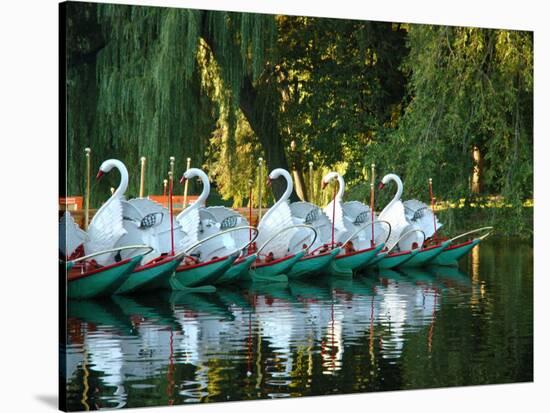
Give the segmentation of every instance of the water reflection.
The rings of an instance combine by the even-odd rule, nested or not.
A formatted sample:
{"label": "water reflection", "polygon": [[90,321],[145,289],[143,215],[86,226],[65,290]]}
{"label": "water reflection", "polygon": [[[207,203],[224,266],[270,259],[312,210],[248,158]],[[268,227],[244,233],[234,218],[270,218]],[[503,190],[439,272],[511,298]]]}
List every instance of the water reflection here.
{"label": "water reflection", "polygon": [[[68,343],[66,351],[66,374],[69,409],[78,410],[278,397],[459,384],[448,366],[450,353],[468,359],[459,346],[478,337],[461,337],[454,329],[454,323],[472,324],[472,315],[466,311],[472,305],[483,302],[484,281],[479,262],[467,264],[477,275],[473,277],[459,269],[440,267],[373,273],[351,280],[319,279],[308,282],[292,282],[288,285],[266,285],[244,290],[229,288],[220,289],[214,294],[157,293],[144,297],[115,297],[111,300],[69,302]],[[438,383],[419,376],[428,362],[439,368]],[[532,339],[522,343],[521,351],[532,352]],[[484,317],[482,328],[490,328],[492,320]],[[509,380],[521,379],[524,375],[516,375]],[[521,326],[523,330],[532,331],[532,327]],[[471,378],[471,385],[480,382]],[[492,315],[500,310],[494,307]]]}

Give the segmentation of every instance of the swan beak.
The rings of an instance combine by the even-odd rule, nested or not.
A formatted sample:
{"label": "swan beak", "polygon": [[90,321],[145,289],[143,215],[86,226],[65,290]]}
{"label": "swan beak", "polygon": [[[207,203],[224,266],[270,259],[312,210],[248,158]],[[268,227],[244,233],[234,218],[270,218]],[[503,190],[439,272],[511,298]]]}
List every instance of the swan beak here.
{"label": "swan beak", "polygon": [[102,179],[101,178],[104,174],[105,173],[101,170],[99,170],[96,176],[96,180]]}
{"label": "swan beak", "polygon": [[272,186],[272,179],[268,177],[267,182],[267,186],[270,187]]}
{"label": "swan beak", "polygon": [[180,180],[180,182],[179,180],[180,184],[184,184],[186,180],[185,175],[183,175]]}
{"label": "swan beak", "polygon": [[380,182],[378,188],[380,190],[384,188],[385,186],[386,185],[382,182]]}
{"label": "swan beak", "polygon": [[322,186],[321,186],[323,190],[325,189],[328,184],[328,182],[322,181]]}

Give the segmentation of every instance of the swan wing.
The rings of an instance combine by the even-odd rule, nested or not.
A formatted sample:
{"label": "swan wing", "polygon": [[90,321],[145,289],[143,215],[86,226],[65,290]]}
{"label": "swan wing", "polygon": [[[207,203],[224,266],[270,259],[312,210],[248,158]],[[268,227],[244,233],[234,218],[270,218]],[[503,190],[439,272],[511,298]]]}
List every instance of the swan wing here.
{"label": "swan wing", "polygon": [[350,217],[354,225],[362,225],[370,221],[371,221],[371,211],[370,207],[363,203],[358,201],[348,201],[343,204],[343,209],[344,215]]}
{"label": "swan wing", "polygon": [[[283,202],[273,206],[263,217],[258,226],[258,232],[257,245],[261,248],[269,239],[277,234],[284,229],[294,225],[290,208],[287,202]],[[282,234],[271,241],[267,248],[263,253],[267,253],[272,252],[275,258],[281,258],[287,255],[289,251],[290,242],[297,229],[291,229]]]}
{"label": "swan wing", "polygon": [[[373,233],[371,225],[366,225],[370,222],[372,222],[373,216],[371,208],[367,205],[358,201],[350,201],[343,204],[343,207],[345,219],[349,221],[348,227],[351,227],[352,233],[356,233],[352,240],[355,247],[359,249],[370,248],[373,237]],[[387,225],[379,223],[374,223],[374,244],[378,245],[384,241],[388,231]],[[360,227],[365,227],[364,231],[356,232]],[[374,213],[374,221],[378,218]]]}
{"label": "swan wing", "polygon": [[[427,238],[431,237],[435,233],[434,228],[434,214],[431,208],[426,204],[417,200],[408,200],[404,202],[405,213],[408,221],[414,224],[425,233]],[[436,229],[438,230],[442,225],[435,216]]]}
{"label": "swan wing", "polygon": [[88,239],[88,234],[77,225],[69,211],[66,211],[63,215],[59,223],[59,248],[65,257],[70,257],[79,246],[85,243]]}
{"label": "swan wing", "polygon": [[[127,245],[143,244],[148,245],[155,249],[144,258],[144,262],[160,256],[162,254],[171,252],[170,217],[169,211],[159,203],[146,198],[138,198],[127,201],[122,201],[123,211],[123,225],[127,233],[119,241],[118,245],[122,246]],[[123,256],[131,257],[141,252],[139,251],[127,251]]]}
{"label": "swan wing", "polygon": [[[123,210],[121,198],[116,197],[111,199],[98,210],[89,225],[88,230],[89,240],[85,245],[85,250],[86,254],[90,254],[114,248],[117,243],[126,232],[123,226]],[[98,255],[95,259],[100,265],[104,265],[113,261],[114,253]]]}
{"label": "swan wing", "polygon": [[177,224],[178,224],[179,234],[178,240],[175,244],[176,251],[181,251],[187,249],[199,241],[199,234],[201,223],[199,209],[188,206],[188,210],[186,210],[176,218]]}
{"label": "swan wing", "polygon": [[332,224],[333,216],[334,214],[334,224],[335,230],[340,232],[344,232],[350,228],[346,228],[344,217],[344,212],[342,206],[342,202],[339,200],[333,200],[322,210],[327,216]]}
{"label": "swan wing", "polygon": [[[323,244],[331,241],[332,224],[329,218],[323,210],[318,206],[308,202],[295,202],[290,205],[291,213],[295,224],[304,224],[312,226],[317,232],[317,238],[312,248],[312,250]],[[307,231],[310,236],[312,231]]]}
{"label": "swan wing", "polygon": [[[214,220],[219,226],[219,231],[226,231],[230,229],[249,226],[249,224],[247,219],[235,210],[221,206],[213,206],[204,209],[210,213]],[[234,230],[220,237],[230,249],[232,253],[236,249],[244,247],[250,240],[250,231],[242,229],[244,230]]]}
{"label": "swan wing", "polygon": [[[406,218],[404,204],[400,201],[395,201],[391,206],[386,208],[380,213],[379,218],[381,220],[388,221],[391,225],[391,232],[389,236],[387,244],[390,249],[397,242],[403,231],[409,224]],[[387,236],[387,229],[385,229],[386,233]]]}

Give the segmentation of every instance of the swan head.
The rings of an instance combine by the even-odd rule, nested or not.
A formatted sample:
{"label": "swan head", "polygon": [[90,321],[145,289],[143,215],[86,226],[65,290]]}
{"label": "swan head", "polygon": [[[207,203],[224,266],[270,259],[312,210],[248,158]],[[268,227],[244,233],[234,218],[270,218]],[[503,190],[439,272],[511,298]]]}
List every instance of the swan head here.
{"label": "swan head", "polygon": [[103,162],[100,167],[96,177],[98,180],[105,174],[109,173],[113,168],[117,167],[117,164],[123,163],[115,159],[110,159]]}
{"label": "swan head", "polygon": [[384,176],[379,184],[378,190],[379,188],[379,190],[384,188],[386,184],[387,184],[392,180],[393,180],[397,183],[399,183],[401,182],[400,178],[396,175],[392,173],[391,173]]}
{"label": "swan head", "polygon": [[185,172],[180,180],[180,183],[184,184],[186,179],[187,180],[196,177],[200,178],[203,182],[209,182],[209,181],[208,177],[204,171],[198,168],[190,168],[185,171]]}
{"label": "swan head", "polygon": [[277,168],[273,170],[272,170],[268,176],[268,180],[267,183],[269,187],[274,179],[275,180],[282,176],[286,178],[287,180],[291,178],[289,172],[286,170],[282,168]]}
{"label": "swan head", "polygon": [[328,184],[335,179],[336,179],[339,177],[339,173],[337,172],[330,172],[324,176],[322,180],[322,189],[325,189]]}

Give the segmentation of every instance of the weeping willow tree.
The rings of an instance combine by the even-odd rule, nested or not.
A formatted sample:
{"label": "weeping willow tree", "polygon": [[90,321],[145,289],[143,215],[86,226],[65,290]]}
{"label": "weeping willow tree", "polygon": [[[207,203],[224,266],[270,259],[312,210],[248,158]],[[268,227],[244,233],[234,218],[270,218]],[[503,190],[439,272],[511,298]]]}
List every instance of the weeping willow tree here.
{"label": "weeping willow tree", "polygon": [[[185,157],[191,157],[194,165],[203,166],[207,146],[211,137],[221,130],[227,131],[222,142],[229,170],[234,165],[232,155],[235,150],[237,125],[242,112],[262,147],[269,167],[287,167],[286,158],[279,136],[276,114],[278,110],[277,79],[271,61],[275,39],[275,21],[273,16],[224,12],[99,4],[69,3],[67,11],[68,67],[67,92],[68,114],[67,178],[70,193],[82,193],[84,185],[83,172],[84,147],[91,146],[93,151],[94,166],[98,167],[101,160],[115,157],[126,163],[130,171],[129,197],[137,195],[139,182],[138,164],[141,156],[147,157],[146,188],[149,193],[160,192],[169,167],[169,156],[176,156],[176,173],[183,172]],[[93,186],[92,206],[108,196],[108,185]],[[217,86],[207,80],[215,58],[217,69]],[[113,187],[119,176],[108,176]],[[223,87],[223,92],[212,93],[214,87]],[[232,175],[219,175],[222,180]]]}
{"label": "weeping willow tree", "polygon": [[521,205],[521,200],[532,196],[533,158],[533,44],[532,33],[518,31],[457,27],[413,25],[409,29],[408,40],[410,51],[403,68],[409,75],[409,94],[405,100],[406,108],[395,131],[384,131],[370,148],[369,160],[375,158],[385,171],[394,171],[402,175],[408,197],[419,196],[426,199],[428,177],[434,178],[437,194],[449,199],[472,198],[471,184],[472,172],[476,166],[484,183],[480,195],[502,194],[508,201]]}

